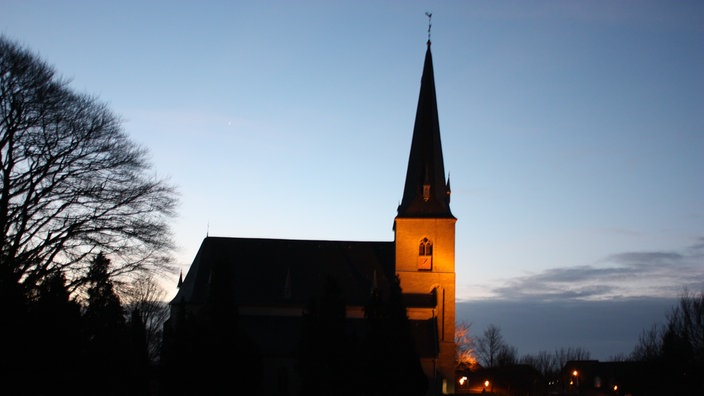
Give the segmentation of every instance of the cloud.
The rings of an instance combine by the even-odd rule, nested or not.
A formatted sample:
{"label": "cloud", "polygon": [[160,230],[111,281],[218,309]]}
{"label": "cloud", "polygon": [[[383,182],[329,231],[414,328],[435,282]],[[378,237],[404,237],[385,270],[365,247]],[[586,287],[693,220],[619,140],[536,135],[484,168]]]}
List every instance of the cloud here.
{"label": "cloud", "polygon": [[696,252],[695,254],[697,254],[700,258],[704,256],[704,237],[700,237],[695,244],[689,247],[689,249]]}
{"label": "cloud", "polygon": [[633,350],[642,331],[654,325],[664,325],[668,312],[677,304],[678,298],[631,298],[622,300],[600,301],[566,300],[549,302],[492,300],[482,300],[458,302],[456,308],[456,320],[471,323],[471,333],[479,337],[490,323],[499,327],[505,340],[508,344],[517,348],[520,356],[546,351],[551,353],[562,348],[579,347],[589,351],[592,359],[607,360],[617,355],[627,355]]}
{"label": "cloud", "polygon": [[695,244],[677,251],[630,251],[610,255],[592,265],[551,268],[538,273],[507,279],[503,285],[491,289],[491,298],[514,300],[551,301],[572,300],[590,301],[640,297],[678,297],[684,289],[697,290],[704,290],[704,238],[699,238]]}
{"label": "cloud", "polygon": [[681,254],[673,252],[626,252],[609,256],[606,261],[610,261],[634,267],[635,268],[658,266],[671,264],[676,265],[686,257]]}

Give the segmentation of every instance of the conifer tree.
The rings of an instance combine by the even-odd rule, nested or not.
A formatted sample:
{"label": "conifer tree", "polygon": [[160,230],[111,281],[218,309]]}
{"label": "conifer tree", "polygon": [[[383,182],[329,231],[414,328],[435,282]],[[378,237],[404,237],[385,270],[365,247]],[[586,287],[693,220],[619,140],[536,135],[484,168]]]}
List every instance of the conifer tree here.
{"label": "conifer tree", "polygon": [[129,376],[127,380],[128,388],[130,394],[136,396],[145,396],[148,394],[149,374],[149,359],[147,343],[146,328],[139,309],[133,309],[131,315],[128,325],[129,333],[129,339],[128,374]]}
{"label": "conifer tree", "polygon": [[90,363],[86,372],[86,382],[88,392],[98,395],[103,394],[113,394],[119,390],[127,373],[128,363],[128,338],[123,309],[119,298],[115,292],[113,283],[109,276],[110,261],[103,253],[98,253],[91,263],[88,273],[87,305],[83,316],[85,351],[85,360]]}
{"label": "conifer tree", "polygon": [[32,348],[35,365],[32,369],[36,376],[37,394],[47,394],[51,393],[68,394],[73,390],[85,363],[80,360],[81,342],[80,343],[81,324],[80,304],[72,299],[66,285],[66,279],[62,273],[58,272],[45,279],[38,289],[38,298],[31,304],[32,318]]}
{"label": "conifer tree", "polygon": [[29,367],[31,367],[32,359],[26,352],[30,345],[31,338],[28,331],[33,327],[29,324],[28,301],[19,283],[17,274],[4,261],[0,259],[0,313],[0,327],[2,334],[0,338],[0,347],[2,351],[0,355],[0,381],[8,391],[18,394],[25,394],[24,388],[28,382]]}
{"label": "conifer tree", "polygon": [[352,342],[346,331],[346,304],[343,298],[337,281],[331,277],[324,277],[319,289],[307,306],[303,321],[302,339],[299,348],[299,356],[300,372],[302,380],[302,393],[308,395],[342,395],[349,394],[354,386],[350,381],[350,365]]}
{"label": "conifer tree", "polygon": [[363,393],[367,395],[424,395],[428,387],[428,382],[420,364],[420,358],[417,353],[411,332],[410,323],[403,300],[398,275],[396,275],[385,294],[383,290],[374,290],[365,309],[365,320],[367,324],[367,333],[361,348],[364,384]]}
{"label": "conifer tree", "polygon": [[226,263],[214,264],[210,277],[210,285],[204,306],[198,313],[187,313],[185,305],[176,309],[177,315],[169,319],[178,322],[165,331],[163,356],[161,366],[164,370],[162,380],[163,387],[168,395],[229,395],[234,394],[257,395],[262,370],[260,353],[252,339],[240,328],[236,305],[233,298],[233,269]]}
{"label": "conifer tree", "polygon": [[174,314],[164,324],[163,344],[159,361],[160,381],[160,386],[165,395],[175,396],[195,394],[191,389],[191,383],[194,376],[194,362],[197,357],[196,350],[197,324],[192,315],[187,315],[184,302],[177,302],[174,308]]}

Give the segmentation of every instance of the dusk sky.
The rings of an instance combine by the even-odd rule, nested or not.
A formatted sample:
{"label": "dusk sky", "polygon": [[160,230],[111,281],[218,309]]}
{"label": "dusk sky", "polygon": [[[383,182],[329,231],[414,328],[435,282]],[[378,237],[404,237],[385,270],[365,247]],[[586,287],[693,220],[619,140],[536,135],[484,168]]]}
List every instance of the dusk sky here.
{"label": "dusk sky", "polygon": [[[402,195],[428,32],[427,12],[432,12],[431,39],[445,167],[452,184],[452,211],[457,221],[456,262],[458,301],[467,303],[574,304],[613,302],[619,307],[627,302],[678,298],[684,289],[704,291],[704,1],[124,1],[120,2],[0,0],[0,33],[37,53],[69,81],[75,90],[96,96],[124,119],[124,128],[131,138],[148,149],[156,174],[167,178],[181,192],[178,216],[174,223],[178,265],[185,273],[206,234],[212,236],[371,241],[393,241],[392,223]],[[167,281],[169,298],[175,294],[175,277]],[[664,311],[650,307],[653,319],[664,319]],[[482,323],[471,311],[462,319]]]}

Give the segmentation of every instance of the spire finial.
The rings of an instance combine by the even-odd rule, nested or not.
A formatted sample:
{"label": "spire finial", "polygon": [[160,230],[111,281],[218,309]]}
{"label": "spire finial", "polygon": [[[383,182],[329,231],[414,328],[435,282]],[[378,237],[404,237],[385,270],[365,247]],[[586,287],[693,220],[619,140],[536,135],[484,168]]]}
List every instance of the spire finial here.
{"label": "spire finial", "polygon": [[428,18],[428,40],[427,42],[429,46],[431,42],[431,29],[432,25],[431,20],[432,16],[432,12],[425,12],[425,14]]}

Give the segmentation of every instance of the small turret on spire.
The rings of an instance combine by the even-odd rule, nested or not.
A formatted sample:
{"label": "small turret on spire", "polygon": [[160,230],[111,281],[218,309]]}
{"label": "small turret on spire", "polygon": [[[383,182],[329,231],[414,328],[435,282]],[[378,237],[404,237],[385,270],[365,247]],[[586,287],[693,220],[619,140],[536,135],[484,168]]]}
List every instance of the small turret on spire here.
{"label": "small turret on spire", "polygon": [[451,192],[450,179],[450,175],[448,171],[447,183],[446,181],[446,188],[447,202],[449,205],[450,201]]}

